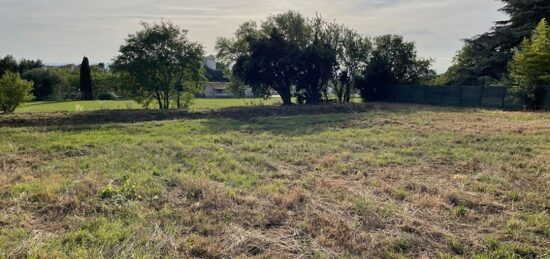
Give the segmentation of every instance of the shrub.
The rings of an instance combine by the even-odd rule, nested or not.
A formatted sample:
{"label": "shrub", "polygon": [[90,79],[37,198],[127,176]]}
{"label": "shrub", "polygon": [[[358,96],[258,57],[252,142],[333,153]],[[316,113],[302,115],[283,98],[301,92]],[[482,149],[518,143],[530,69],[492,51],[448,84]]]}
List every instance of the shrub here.
{"label": "shrub", "polygon": [[98,100],[117,100],[120,98],[117,95],[111,92],[107,92],[109,93],[100,93],[97,97]]}
{"label": "shrub", "polygon": [[454,208],[453,209],[453,214],[457,217],[461,218],[466,216],[468,212],[468,209],[462,204],[460,204]]}
{"label": "shrub", "polygon": [[32,95],[29,93],[32,89],[32,83],[21,79],[20,75],[15,73],[6,72],[0,80],[0,110],[4,113],[10,113],[14,111],[22,102],[32,99]]}
{"label": "shrub", "polygon": [[26,72],[21,76],[26,80],[33,82],[33,94],[38,101],[55,100],[59,100],[66,99],[71,92],[71,85],[64,76],[55,70],[49,69],[38,68]]}

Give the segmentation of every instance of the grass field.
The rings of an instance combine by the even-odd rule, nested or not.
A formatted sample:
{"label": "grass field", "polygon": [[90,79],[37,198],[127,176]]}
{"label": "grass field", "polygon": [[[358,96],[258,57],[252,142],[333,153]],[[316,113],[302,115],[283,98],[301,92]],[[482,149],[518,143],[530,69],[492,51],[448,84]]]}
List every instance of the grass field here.
{"label": "grass field", "polygon": [[[33,102],[26,103],[17,108],[16,113],[25,113],[30,112],[34,113],[41,112],[76,112],[85,111],[108,110],[143,109],[143,106],[131,100],[124,100],[120,101],[85,101]],[[280,98],[272,98],[268,100],[258,99],[199,99],[194,100],[193,104],[191,105],[190,110],[218,109],[220,108],[242,106],[248,106],[271,105],[281,103]],[[156,109],[155,105],[151,105],[150,109]]]}
{"label": "grass field", "polygon": [[88,112],[69,114],[18,114],[0,117],[0,257],[79,257],[104,258],[195,257],[210,258],[233,257],[306,257],[321,258],[344,257],[358,258],[455,257],[505,258],[515,256],[528,257],[550,257],[550,113],[530,113],[383,104],[357,105],[350,106],[274,107],[254,107],[195,113],[173,112],[156,118],[154,111]]}

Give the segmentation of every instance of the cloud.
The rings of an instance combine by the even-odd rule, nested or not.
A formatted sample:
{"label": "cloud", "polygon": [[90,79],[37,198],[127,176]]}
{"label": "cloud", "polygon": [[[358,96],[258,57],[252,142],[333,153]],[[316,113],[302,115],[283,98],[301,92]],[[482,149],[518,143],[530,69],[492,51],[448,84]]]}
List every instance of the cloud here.
{"label": "cloud", "polygon": [[247,0],[98,0],[91,1],[77,0],[0,0],[0,55],[12,54],[18,57],[33,58],[40,58],[47,62],[78,62],[84,54],[89,55],[93,62],[108,62],[114,56],[127,34],[138,31],[140,21],[158,21],[168,19],[190,30],[190,38],[204,44],[208,52],[212,53],[215,41],[218,36],[230,36],[240,23],[249,20],[261,20],[270,15],[292,9],[299,11],[309,16],[319,13],[328,19],[344,23],[362,33],[371,36],[388,33],[402,34],[409,40],[416,42],[419,50],[419,56],[436,58],[436,68],[443,72],[449,64],[453,55],[462,45],[461,39],[489,30],[493,21],[505,19],[497,10],[502,6],[499,1],[457,0],[266,0],[261,1]]}

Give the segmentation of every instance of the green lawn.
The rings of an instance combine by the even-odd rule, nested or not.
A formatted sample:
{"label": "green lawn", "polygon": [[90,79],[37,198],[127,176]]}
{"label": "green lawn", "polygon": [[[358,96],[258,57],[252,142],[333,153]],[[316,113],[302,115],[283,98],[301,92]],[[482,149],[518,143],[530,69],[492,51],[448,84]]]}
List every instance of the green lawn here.
{"label": "green lawn", "polygon": [[[90,111],[101,110],[130,109],[143,109],[143,106],[133,101],[124,100],[122,101],[70,101],[34,102],[25,103],[16,109],[16,113],[33,112],[57,112],[61,111],[66,112]],[[189,110],[219,109],[218,108],[246,106],[271,105],[281,103],[280,98],[272,98],[268,100],[258,99],[195,99]],[[151,105],[151,109],[155,109],[155,105]]]}
{"label": "green lawn", "polygon": [[[35,115],[23,114],[0,116],[0,157],[0,257],[120,258],[183,257],[218,258],[240,257],[277,258],[407,258],[411,257],[546,258],[550,257],[550,113],[529,113],[382,104],[356,106],[358,113],[331,106],[314,114],[290,116],[292,107],[262,107],[262,117],[253,116],[260,108],[251,107],[233,111],[232,116],[216,113],[143,122],[114,123],[89,113]],[[298,106],[303,112],[322,108]],[[266,108],[279,116],[266,116]]]}

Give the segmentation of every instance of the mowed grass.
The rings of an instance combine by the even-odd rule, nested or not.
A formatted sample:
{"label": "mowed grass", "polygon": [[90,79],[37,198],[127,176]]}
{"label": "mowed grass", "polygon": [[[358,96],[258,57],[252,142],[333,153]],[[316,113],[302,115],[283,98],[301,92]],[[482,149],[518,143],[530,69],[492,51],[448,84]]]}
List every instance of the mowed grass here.
{"label": "mowed grass", "polygon": [[[122,110],[143,109],[143,105],[138,104],[134,101],[128,100],[118,100],[116,101],[61,101],[39,102],[31,102],[23,104],[16,109],[16,113],[59,112],[78,112],[85,111],[108,110]],[[205,99],[201,98],[195,99],[189,109],[194,110],[216,109],[230,107],[252,106],[256,106],[280,104],[281,102],[280,98],[274,98],[276,97],[266,100],[259,98],[235,99]],[[152,109],[157,109],[156,104],[151,104],[149,108]]]}
{"label": "mowed grass", "polygon": [[[516,256],[529,258],[550,256],[550,114],[377,104],[367,107],[367,112],[247,118],[208,117],[195,119],[163,120],[149,122],[88,124],[84,125],[8,126],[0,127],[0,257],[80,257],[103,258],[195,257],[208,258],[239,257],[311,257],[320,258],[343,257],[360,258],[455,257],[504,258]],[[243,113],[254,113],[252,107],[243,109]]]}

